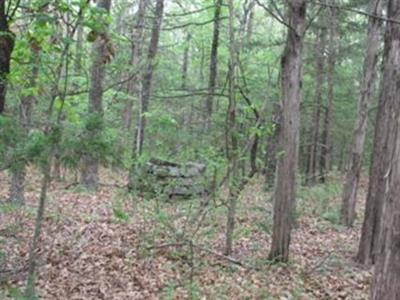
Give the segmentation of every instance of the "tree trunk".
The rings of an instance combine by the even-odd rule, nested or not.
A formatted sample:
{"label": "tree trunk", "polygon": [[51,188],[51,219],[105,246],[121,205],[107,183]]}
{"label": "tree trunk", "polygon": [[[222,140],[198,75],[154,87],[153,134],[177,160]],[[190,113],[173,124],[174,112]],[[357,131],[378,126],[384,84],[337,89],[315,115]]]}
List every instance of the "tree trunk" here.
{"label": "tree trunk", "polygon": [[37,255],[37,251],[39,240],[41,234],[47,196],[48,187],[50,183],[51,179],[50,175],[51,169],[51,158],[53,155],[53,151],[50,151],[50,155],[47,162],[44,168],[44,172],[42,180],[38,206],[35,224],[34,233],[30,247],[29,252],[28,265],[27,284],[25,294],[26,299],[37,299],[35,293],[35,278]]}
{"label": "tree trunk", "polygon": [[239,191],[238,186],[239,179],[238,158],[238,143],[237,136],[236,113],[235,81],[236,61],[236,49],[234,31],[234,11],[233,0],[228,0],[229,12],[229,69],[228,73],[229,93],[229,101],[227,113],[227,128],[226,137],[228,142],[227,145],[227,149],[228,167],[230,168],[229,175],[229,185],[228,208],[226,235],[225,254],[229,256],[232,252],[233,242],[233,236],[235,221],[236,209]]}
{"label": "tree trunk", "polygon": [[271,249],[269,255],[269,260],[288,262],[291,230],[295,205],[296,176],[298,160],[298,148],[300,121],[300,111],[302,55],[303,41],[305,28],[306,8],[306,0],[289,0],[288,21],[291,27],[288,31],[286,44],[281,63],[282,116],[282,125],[279,138],[279,143],[280,151],[284,152],[278,160],[277,177],[274,198],[273,231]]}
{"label": "tree trunk", "polygon": [[265,175],[266,189],[268,190],[273,188],[275,181],[275,177],[277,162],[277,153],[279,134],[281,126],[282,118],[282,109],[280,104],[274,104],[274,110],[272,114],[272,123],[274,127],[273,131],[269,137],[268,135],[265,157]]}
{"label": "tree trunk", "polygon": [[182,78],[181,87],[183,90],[186,89],[187,85],[188,65],[189,61],[189,55],[190,45],[191,35],[192,34],[188,33],[186,39],[186,43],[183,57],[182,70]]}
{"label": "tree trunk", "polygon": [[[11,180],[9,202],[17,204],[25,204],[25,184],[26,166],[24,162],[17,162],[11,170],[12,175]],[[22,97],[19,109],[19,120],[27,135],[32,126],[31,121],[32,112],[33,106],[36,100],[36,95],[31,95]],[[40,55],[40,47],[34,39],[32,39],[30,44],[31,56],[31,61],[30,63],[32,67],[27,86],[27,88],[35,88],[39,73]]]}
{"label": "tree trunk", "polygon": [[216,81],[217,77],[218,59],[219,36],[220,28],[220,19],[221,11],[223,0],[215,0],[214,24],[213,25],[213,35],[211,49],[209,70],[208,93],[206,100],[206,127],[208,130],[211,126],[211,118],[213,111],[213,94],[215,93]]}
{"label": "tree trunk", "polygon": [[141,62],[143,46],[144,26],[146,7],[146,0],[140,0],[138,6],[137,16],[136,23],[133,29],[132,36],[131,56],[130,63],[135,70],[131,80],[129,80],[128,85],[128,92],[129,98],[125,106],[124,113],[124,128],[128,131],[130,131],[132,126],[132,114],[133,100],[136,95],[139,99],[140,89],[140,76]]}
{"label": "tree trunk", "polygon": [[337,28],[337,8],[334,6],[336,1],[332,0],[331,1],[332,6],[329,7],[329,17],[330,21],[329,36],[329,49],[327,65],[328,68],[327,73],[327,82],[328,86],[327,105],[325,112],[321,145],[320,174],[320,181],[325,182],[326,178],[326,174],[330,171],[332,163],[332,130],[333,112],[334,90],[334,77],[336,60]]}
{"label": "tree trunk", "polygon": [[137,161],[142,154],[146,123],[146,114],[148,110],[150,98],[152,82],[155,60],[157,53],[164,8],[164,0],[157,0],[156,5],[155,15],[147,57],[147,64],[143,73],[142,80],[142,86],[140,96],[140,107],[136,132],[133,148],[132,159],[133,157],[133,164],[130,171],[129,185],[129,189],[134,189],[135,183],[138,178],[137,176],[137,168],[138,166]]}
{"label": "tree trunk", "polygon": [[[367,127],[368,112],[370,103],[374,94],[375,69],[378,58],[381,21],[373,17],[369,18],[367,45],[367,50],[364,65],[363,78],[358,106],[358,114],[353,136],[352,145],[352,151],[350,167],[347,173],[343,191],[341,215],[341,220],[343,225],[350,227],[352,226],[355,218],[355,212],[357,192],[359,178],[362,165],[362,156]],[[369,12],[373,15],[381,15],[382,0],[371,0]]]}
{"label": "tree trunk", "polygon": [[[79,76],[81,72],[82,66],[82,56],[83,48],[82,50],[83,44],[83,39],[84,29],[83,25],[79,22],[77,26],[77,34],[76,47],[76,51],[74,65],[74,71],[76,72],[76,76]],[[81,17],[80,20],[78,21],[81,21]]]}
{"label": "tree trunk", "polygon": [[[386,145],[384,152],[379,152],[378,155],[383,156],[386,161],[384,165],[385,169],[385,173],[379,174],[385,176],[385,189],[383,193],[379,194],[377,200],[383,203],[380,234],[378,250],[376,253],[376,260],[372,285],[371,300],[385,300],[400,299],[400,185],[400,103],[399,99],[400,91],[400,25],[393,22],[387,22],[386,26],[383,73],[383,81],[382,91],[380,97],[387,109],[386,122],[387,126]],[[400,1],[390,0],[388,2],[387,17],[392,20],[396,20],[400,19]]]}
{"label": "tree trunk", "polygon": [[372,160],[369,172],[369,183],[365,210],[365,214],[363,223],[361,236],[357,256],[357,260],[363,264],[375,263],[375,254],[377,250],[379,237],[382,208],[383,204],[380,197],[384,192],[386,185],[386,180],[385,175],[387,171],[387,167],[385,164],[385,155],[383,154],[386,148],[385,143],[388,130],[386,121],[389,113],[387,106],[387,99],[383,97],[385,86],[384,77],[381,82],[380,95],[377,114],[375,123],[375,127],[373,147]]}
{"label": "tree trunk", "polygon": [[6,98],[7,80],[10,70],[11,54],[14,48],[14,42],[15,38],[14,34],[10,31],[8,21],[8,17],[6,13],[5,1],[1,1],[0,4],[0,114],[4,113]]}
{"label": "tree trunk", "polygon": [[250,10],[247,23],[246,36],[247,43],[250,44],[251,42],[252,37],[253,33],[253,28],[254,14],[254,10],[256,2],[255,1],[251,1],[251,2],[249,5],[249,10]]}
{"label": "tree trunk", "polygon": [[[92,56],[93,58],[91,70],[91,76],[89,92],[89,100],[88,111],[91,125],[87,133],[90,140],[96,139],[101,133],[103,114],[102,98],[103,96],[103,83],[105,76],[105,66],[107,62],[107,47],[109,42],[106,32],[98,32],[92,48]],[[82,157],[81,181],[84,186],[89,189],[96,190],[98,187],[98,166],[99,162],[96,153],[87,153]],[[111,6],[111,0],[99,0],[96,7],[104,9],[109,13]]]}
{"label": "tree trunk", "polygon": [[[326,35],[325,24],[322,24],[319,32],[316,50],[317,50],[316,57],[316,64],[315,68],[316,74],[316,85],[315,90],[314,109],[312,121],[311,126],[311,141],[308,155],[309,155],[307,170],[306,182],[309,184],[315,184],[317,180],[318,160],[320,131],[320,127],[321,107],[323,90],[324,78],[325,51],[326,43]],[[323,23],[326,21],[322,20]]]}

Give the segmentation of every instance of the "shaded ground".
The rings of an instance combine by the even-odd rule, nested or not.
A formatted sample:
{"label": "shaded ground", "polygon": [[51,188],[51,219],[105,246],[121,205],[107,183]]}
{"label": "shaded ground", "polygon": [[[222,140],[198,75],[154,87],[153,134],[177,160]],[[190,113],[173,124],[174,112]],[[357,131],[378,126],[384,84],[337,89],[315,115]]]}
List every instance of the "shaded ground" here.
{"label": "shaded ground", "polygon": [[[345,229],[337,225],[340,183],[334,181],[326,186],[300,190],[298,200],[298,226],[293,232],[291,248],[291,262],[287,265],[272,265],[266,260],[270,243],[271,209],[270,196],[262,191],[261,181],[255,180],[243,193],[239,204],[235,236],[234,253],[230,260],[219,255],[223,251],[226,208],[222,205],[223,199],[211,201],[207,209],[200,210],[200,200],[166,202],[162,200],[145,200],[125,194],[123,190],[111,186],[103,186],[97,195],[91,194],[78,187],[64,188],[68,183],[57,183],[51,189],[39,252],[39,273],[37,283],[38,292],[42,299],[368,299],[370,272],[355,265],[352,258],[356,252],[360,229],[360,215],[353,229]],[[17,210],[2,204],[0,210],[0,278],[10,275],[9,271],[23,270],[27,259],[29,241],[32,235],[40,177],[36,176],[28,184],[27,208]],[[24,285],[25,275],[24,271],[16,272],[0,286],[0,299],[18,295]],[[0,173],[0,199],[7,196],[7,177]]]}

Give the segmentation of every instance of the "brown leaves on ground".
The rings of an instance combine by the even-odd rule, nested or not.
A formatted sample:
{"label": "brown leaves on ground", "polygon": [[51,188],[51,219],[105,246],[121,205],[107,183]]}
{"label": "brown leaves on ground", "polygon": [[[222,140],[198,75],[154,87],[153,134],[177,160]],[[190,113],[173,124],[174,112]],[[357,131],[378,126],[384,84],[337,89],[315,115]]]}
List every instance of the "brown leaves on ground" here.
{"label": "brown leaves on ground", "polygon": [[[76,190],[64,190],[65,183],[55,183],[50,192],[39,252],[37,288],[41,299],[254,299],[368,299],[370,271],[360,268],[353,261],[359,238],[361,215],[354,229],[344,229],[325,220],[318,214],[305,213],[299,216],[297,227],[293,232],[291,247],[291,262],[287,265],[270,264],[266,259],[270,243],[271,204],[260,183],[254,182],[243,192],[238,210],[233,260],[241,262],[242,267],[213,253],[223,253],[226,210],[222,207],[209,209],[202,219],[201,226],[189,220],[196,215],[199,200],[166,202],[133,198],[114,187],[103,187],[96,195]],[[24,266],[27,260],[29,245],[33,230],[40,175],[31,179],[27,188],[27,206],[22,209],[7,209],[3,207],[0,213],[0,278],[8,276],[1,286],[0,297],[5,297],[13,287],[23,289],[25,282]],[[7,193],[6,174],[0,174],[0,198],[4,199]],[[340,199],[332,199],[329,206],[338,206]],[[301,205],[313,206],[318,204],[317,199]],[[126,217],[117,217],[115,207],[123,212]],[[197,247],[190,247],[189,238]]]}

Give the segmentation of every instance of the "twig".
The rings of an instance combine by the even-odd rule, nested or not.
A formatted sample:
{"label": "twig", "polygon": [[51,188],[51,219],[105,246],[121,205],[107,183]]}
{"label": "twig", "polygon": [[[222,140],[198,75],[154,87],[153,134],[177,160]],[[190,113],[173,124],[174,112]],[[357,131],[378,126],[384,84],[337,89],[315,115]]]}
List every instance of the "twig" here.
{"label": "twig", "polygon": [[323,265],[331,256],[334,251],[330,251],[326,256],[321,259],[312,267],[307,270],[303,271],[302,275],[303,277],[307,277],[311,275],[314,271]]}

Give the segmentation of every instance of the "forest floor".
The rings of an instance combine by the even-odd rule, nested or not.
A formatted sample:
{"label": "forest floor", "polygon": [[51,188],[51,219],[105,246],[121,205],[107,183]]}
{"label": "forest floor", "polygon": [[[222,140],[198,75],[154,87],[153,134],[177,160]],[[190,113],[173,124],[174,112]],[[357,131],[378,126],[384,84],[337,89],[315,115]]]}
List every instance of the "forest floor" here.
{"label": "forest floor", "polygon": [[[269,299],[368,299],[371,271],[357,265],[352,261],[357,249],[362,217],[360,212],[353,230],[338,226],[338,210],[340,203],[341,180],[333,177],[328,184],[300,189],[297,200],[298,222],[292,236],[290,262],[286,264],[272,264],[267,259],[271,238],[272,206],[269,194],[263,191],[261,177],[248,185],[241,195],[238,209],[234,243],[234,253],[229,257],[223,256],[226,209],[221,199],[213,201],[202,211],[199,199],[168,202],[161,200],[145,200],[128,195],[125,191],[112,184],[103,186],[96,194],[90,193],[77,186],[66,187],[71,181],[53,183],[51,187],[38,257],[37,291],[41,299]],[[32,236],[41,176],[31,176],[27,188],[27,204],[25,208],[14,208],[2,203],[0,210],[0,299],[18,299],[25,283],[25,272],[30,240]],[[6,174],[0,172],[0,199],[6,199],[8,186]],[[107,173],[102,178],[120,184],[120,177]],[[361,192],[357,207],[362,211],[365,194]]]}

